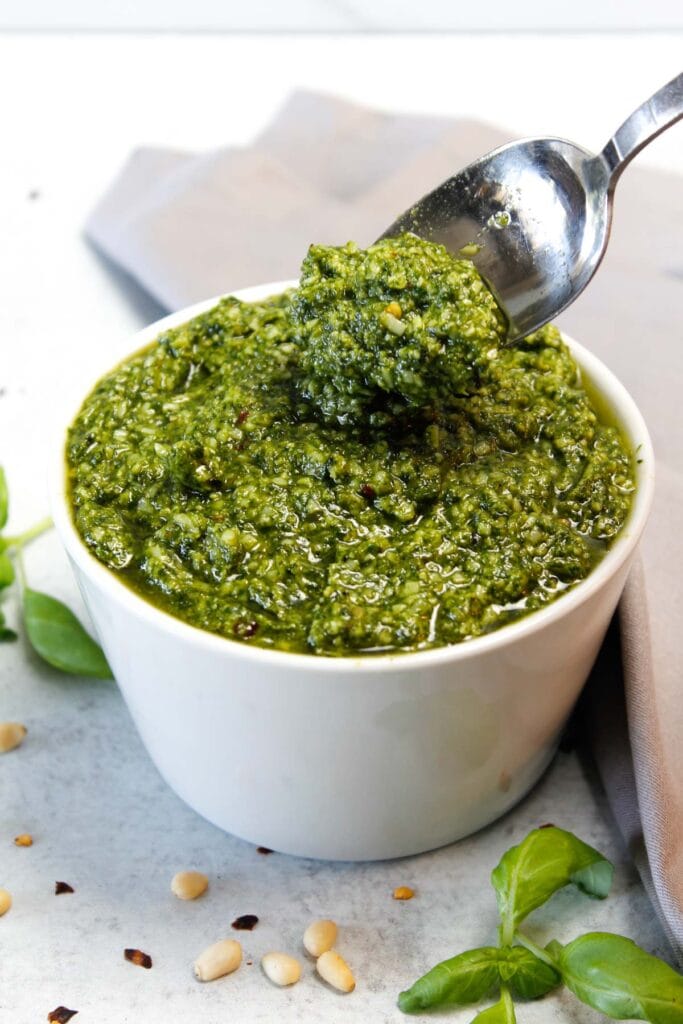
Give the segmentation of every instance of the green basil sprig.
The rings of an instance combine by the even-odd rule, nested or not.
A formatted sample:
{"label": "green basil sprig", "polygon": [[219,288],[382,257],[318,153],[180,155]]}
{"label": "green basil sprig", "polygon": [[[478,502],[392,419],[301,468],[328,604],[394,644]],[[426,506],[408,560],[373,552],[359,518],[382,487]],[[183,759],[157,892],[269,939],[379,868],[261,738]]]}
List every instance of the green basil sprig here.
{"label": "green basil sprig", "polygon": [[587,933],[564,946],[553,940],[543,950],[518,929],[522,921],[560,889],[571,884],[590,897],[605,899],[612,884],[613,865],[597,851],[569,832],[550,826],[532,831],[523,842],[507,851],[491,875],[500,914],[499,946],[474,949],[440,963],[399,996],[399,1007],[405,1012],[414,1013],[449,1005],[471,1005],[499,990],[499,1002],[479,1012],[472,1024],[515,1024],[514,995],[527,1000],[541,998],[562,984],[588,1005],[614,1019],[636,1019],[658,1024],[683,1024],[683,977],[664,962],[642,950],[629,939],[607,933]]}
{"label": "green basil sprig", "polygon": [[[0,595],[15,581],[16,575],[13,558],[17,560],[22,594],[21,603],[25,633],[32,647],[41,658],[54,667],[66,673],[99,678],[112,678],[111,670],[101,649],[86,631],[70,609],[57,599],[29,588],[23,576],[21,553],[25,545],[51,527],[51,521],[47,519],[18,535],[7,537],[0,536]],[[9,498],[5,473],[0,466],[0,531],[7,525]],[[6,626],[4,612],[0,606],[0,642],[17,640],[17,633]]]}

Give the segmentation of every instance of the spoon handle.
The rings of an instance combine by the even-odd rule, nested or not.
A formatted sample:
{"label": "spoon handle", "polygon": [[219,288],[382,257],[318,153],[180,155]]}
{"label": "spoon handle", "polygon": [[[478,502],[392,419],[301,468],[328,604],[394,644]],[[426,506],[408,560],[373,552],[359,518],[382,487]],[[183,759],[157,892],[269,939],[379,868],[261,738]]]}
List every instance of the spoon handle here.
{"label": "spoon handle", "polygon": [[630,115],[611,138],[601,153],[601,157],[607,166],[609,175],[609,190],[613,189],[621,173],[634,156],[658,135],[683,117],[683,74],[682,72],[656,92]]}

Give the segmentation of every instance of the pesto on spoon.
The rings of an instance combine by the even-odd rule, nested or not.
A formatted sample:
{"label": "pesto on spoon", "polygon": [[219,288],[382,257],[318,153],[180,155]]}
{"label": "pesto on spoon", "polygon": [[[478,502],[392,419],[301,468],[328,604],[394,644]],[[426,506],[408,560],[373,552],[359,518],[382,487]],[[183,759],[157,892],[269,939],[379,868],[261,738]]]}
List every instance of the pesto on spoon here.
{"label": "pesto on spoon", "polygon": [[480,158],[426,195],[388,228],[383,237],[395,237],[407,231],[445,245],[451,253],[458,254],[465,246],[508,317],[510,339],[521,337],[541,327],[573,302],[594,276],[609,241],[614,190],[622,172],[643,147],[683,117],[683,72],[661,88],[629,116],[598,155],[564,139],[551,137],[530,139],[509,143]]}

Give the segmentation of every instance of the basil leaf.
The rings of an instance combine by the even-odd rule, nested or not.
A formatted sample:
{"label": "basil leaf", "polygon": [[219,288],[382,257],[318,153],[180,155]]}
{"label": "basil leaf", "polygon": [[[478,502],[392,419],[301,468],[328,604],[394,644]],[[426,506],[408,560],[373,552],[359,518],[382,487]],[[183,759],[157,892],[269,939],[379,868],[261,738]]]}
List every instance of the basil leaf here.
{"label": "basil leaf", "polygon": [[510,1000],[503,997],[499,1002],[477,1014],[471,1024],[516,1024],[516,1017],[513,1004]]}
{"label": "basil leaf", "polygon": [[565,984],[583,1002],[613,1019],[645,1020],[655,1024],[683,1024],[683,977],[663,961],[645,952],[629,939],[609,933],[587,933],[559,950],[553,948]]}
{"label": "basil leaf", "polygon": [[532,831],[519,845],[508,850],[492,873],[491,881],[495,890],[502,922],[501,931],[503,943],[507,945],[511,943],[517,926],[527,915],[547,901],[555,892],[572,882],[587,895],[603,898],[609,893],[614,867],[600,853],[569,832],[553,826]]}
{"label": "basil leaf", "polygon": [[518,946],[505,950],[500,950],[500,954],[506,954],[506,959],[499,962],[499,972],[501,981],[508,984],[514,994],[525,999],[536,999],[545,995],[561,983],[561,977],[558,971],[537,957],[525,948]]}
{"label": "basil leaf", "polygon": [[507,984],[517,994],[524,998],[535,999],[545,995],[559,984],[561,980],[559,973],[523,947],[504,948],[485,947],[469,951],[439,964],[421,978],[408,990],[399,995],[399,1007],[405,1012],[412,1013],[446,1004],[464,1005],[478,1001],[501,984]]}
{"label": "basil leaf", "polygon": [[1,465],[0,467],[0,531],[4,528],[7,522],[8,514],[8,491],[5,473]]}
{"label": "basil leaf", "polygon": [[0,642],[12,641],[17,639],[17,635],[14,630],[13,630],[5,626],[5,615],[0,607]]}
{"label": "basil leaf", "polygon": [[399,994],[398,1007],[405,1013],[417,1013],[427,1009],[447,1004],[456,1005],[465,1005],[477,1002],[491,992],[499,981],[498,961],[499,949],[492,947],[484,947],[468,951],[438,964],[413,984],[410,989]]}
{"label": "basil leaf", "polygon": [[7,587],[14,581],[15,576],[13,564],[9,556],[6,552],[0,551],[0,589]]}
{"label": "basil leaf", "polygon": [[4,612],[0,606],[0,642],[5,642],[17,640],[17,635],[15,631],[5,626],[5,621],[6,623]]}
{"label": "basil leaf", "polygon": [[554,961],[558,961],[564,947],[562,945],[559,941],[553,939],[549,941],[545,947],[545,951]]}
{"label": "basil leaf", "polygon": [[68,673],[99,678],[112,678],[112,673],[101,649],[85,630],[73,613],[57,599],[26,587],[23,596],[23,610],[25,627],[31,645],[42,658],[54,667]]}

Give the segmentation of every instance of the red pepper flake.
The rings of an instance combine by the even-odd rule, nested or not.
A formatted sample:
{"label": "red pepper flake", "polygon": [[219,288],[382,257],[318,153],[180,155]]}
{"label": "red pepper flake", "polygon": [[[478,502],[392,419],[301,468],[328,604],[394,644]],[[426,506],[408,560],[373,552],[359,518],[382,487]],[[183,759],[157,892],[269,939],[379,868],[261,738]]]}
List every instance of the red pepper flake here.
{"label": "red pepper flake", "polygon": [[67,883],[62,881],[55,881],[55,893],[56,895],[68,893],[74,893],[73,887]]}
{"label": "red pepper flake", "polygon": [[72,1010],[63,1006],[59,1006],[47,1014],[47,1020],[53,1024],[66,1024],[79,1012],[76,1010]]}
{"label": "red pepper flake", "polygon": [[233,624],[233,633],[237,636],[243,638],[249,638],[255,635],[259,627],[258,622],[239,619]]}
{"label": "red pepper flake", "polygon": [[152,968],[152,958],[147,954],[138,949],[126,948],[124,951],[124,956],[126,960],[138,966],[148,969]]}
{"label": "red pepper flake", "polygon": [[541,829],[553,828],[556,827],[553,823],[546,823],[538,827]]}
{"label": "red pepper flake", "polygon": [[373,501],[376,497],[376,492],[375,488],[370,485],[366,483],[360,487],[360,494],[368,500]]}
{"label": "red pepper flake", "polygon": [[273,850],[264,846],[257,846],[257,853],[264,855],[269,855],[273,853]]}
{"label": "red pepper flake", "polygon": [[236,419],[236,425],[241,425],[247,419],[250,411],[246,409],[242,409],[239,413]]}
{"label": "red pepper flake", "polygon": [[258,916],[251,914],[245,914],[235,919],[232,923],[232,928],[238,930],[246,930],[250,931],[254,929],[259,920]]}

